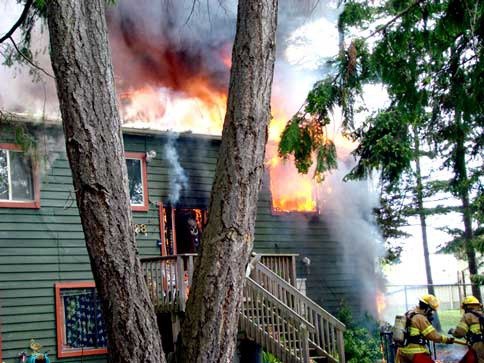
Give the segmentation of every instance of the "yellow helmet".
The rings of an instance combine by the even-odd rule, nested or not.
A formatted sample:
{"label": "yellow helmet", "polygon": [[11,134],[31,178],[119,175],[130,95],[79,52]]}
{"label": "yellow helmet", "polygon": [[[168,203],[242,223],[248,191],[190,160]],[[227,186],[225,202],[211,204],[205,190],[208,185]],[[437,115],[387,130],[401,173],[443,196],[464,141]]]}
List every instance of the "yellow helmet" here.
{"label": "yellow helmet", "polygon": [[479,300],[476,297],[472,296],[468,296],[464,298],[462,302],[462,306],[463,310],[467,305],[476,305],[480,306],[481,304]]}
{"label": "yellow helmet", "polygon": [[439,305],[439,301],[434,295],[430,294],[424,294],[426,295],[422,295],[419,300],[424,303],[428,305],[431,309],[436,310],[438,309]]}

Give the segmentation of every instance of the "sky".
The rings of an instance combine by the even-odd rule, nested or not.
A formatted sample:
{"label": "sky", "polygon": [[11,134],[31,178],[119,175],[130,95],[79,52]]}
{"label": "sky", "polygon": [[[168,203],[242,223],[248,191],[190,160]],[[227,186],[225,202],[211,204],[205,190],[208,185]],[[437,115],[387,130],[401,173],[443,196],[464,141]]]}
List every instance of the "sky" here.
{"label": "sky", "polygon": [[[299,70],[292,75],[297,78],[290,81],[295,87],[292,92],[299,95],[294,104],[300,104],[313,83],[320,77],[318,70],[326,57],[332,56],[338,52],[338,35],[336,27],[336,16],[339,10],[335,8],[336,1],[328,1],[325,6],[331,12],[331,16],[310,19],[287,38],[287,45],[284,53],[285,61]],[[55,89],[53,81],[47,78],[38,83],[33,83],[27,69],[19,70],[0,65],[0,108],[5,105],[24,105],[27,101],[32,109],[41,111],[45,104],[44,98],[56,98]],[[404,248],[401,258],[401,263],[384,270],[389,284],[424,284],[426,280],[419,226],[416,221],[412,221],[412,226],[406,230],[413,235],[404,241]],[[439,227],[448,226],[457,227],[460,223],[460,216],[455,214],[446,216],[429,218],[429,241],[434,282],[438,284],[447,284],[456,282],[457,271],[466,265],[458,262],[452,256],[435,254],[438,245],[450,238],[446,234],[438,230]],[[15,0],[0,0],[0,35],[5,33],[16,20],[21,10]],[[383,89],[379,85],[365,88],[365,99],[369,108],[375,110],[385,104],[387,98]],[[48,71],[52,72],[47,57],[43,56],[42,64]],[[35,96],[27,100],[19,94],[24,94],[26,89]],[[44,51],[46,46],[45,37],[41,37],[39,50]],[[47,110],[48,114],[57,115],[58,111],[55,107]],[[324,46],[322,46],[321,34],[324,34]]]}

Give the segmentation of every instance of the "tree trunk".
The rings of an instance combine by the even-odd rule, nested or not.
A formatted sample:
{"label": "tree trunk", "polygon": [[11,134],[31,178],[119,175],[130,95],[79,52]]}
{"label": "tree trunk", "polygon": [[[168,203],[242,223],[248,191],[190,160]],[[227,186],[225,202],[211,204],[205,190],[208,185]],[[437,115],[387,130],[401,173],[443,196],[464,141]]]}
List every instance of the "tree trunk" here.
{"label": "tree trunk", "polygon": [[142,273],[140,262],[137,257],[128,190],[127,176],[120,120],[116,100],[110,50],[108,42],[105,18],[105,1],[49,0],[47,4],[52,66],[54,70],[66,141],[67,154],[70,163],[79,211],[96,286],[101,297],[108,333],[108,348],[110,361],[118,363],[127,362],[165,362],[154,310]]}
{"label": "tree trunk", "polygon": [[414,127],[414,139],[416,171],[416,193],[415,197],[416,199],[417,209],[420,221],[423,248],[427,281],[428,287],[427,289],[429,294],[435,295],[435,290],[433,284],[428,244],[427,232],[426,217],[424,212],[423,199],[423,187],[421,171],[420,158],[420,142],[418,132],[418,127]]}
{"label": "tree trunk", "polygon": [[200,255],[197,263],[178,349],[179,362],[231,362],[234,354],[238,321],[238,310],[240,305],[246,265],[252,249],[257,202],[264,168],[264,157],[268,123],[270,116],[270,101],[275,55],[275,39],[278,0],[239,0],[238,10],[237,29],[233,50],[228,102],[216,172],[210,201],[208,223],[204,231]]}
{"label": "tree trunk", "polygon": [[456,112],[456,122],[459,127],[459,131],[457,137],[455,155],[455,169],[458,185],[459,194],[462,204],[462,211],[464,226],[464,245],[467,258],[472,287],[472,292],[475,297],[482,301],[480,286],[473,282],[473,276],[478,275],[478,269],[476,260],[475,249],[473,245],[472,213],[469,198],[469,185],[471,185],[468,179],[467,173],[465,141],[465,133],[460,130],[464,127],[462,124],[460,112]]}

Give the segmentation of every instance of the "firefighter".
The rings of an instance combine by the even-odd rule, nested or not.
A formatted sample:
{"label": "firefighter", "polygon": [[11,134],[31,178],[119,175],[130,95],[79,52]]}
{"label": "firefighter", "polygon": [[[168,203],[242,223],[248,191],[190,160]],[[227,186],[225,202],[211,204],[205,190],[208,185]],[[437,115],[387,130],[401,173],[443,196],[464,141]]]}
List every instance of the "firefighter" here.
{"label": "firefighter", "polygon": [[439,305],[438,299],[434,295],[426,294],[420,297],[418,306],[406,313],[407,323],[407,330],[406,345],[398,349],[396,363],[431,363],[435,361],[430,357],[430,352],[427,347],[430,341],[441,343],[452,344],[455,338],[440,335],[431,324],[432,317]]}
{"label": "firefighter", "polygon": [[[464,314],[461,319],[456,328],[449,331],[454,337],[459,338],[465,337],[472,350],[469,351],[468,355],[477,355],[478,363],[484,363],[484,338],[480,320],[484,319],[484,315],[482,311],[482,305],[476,297],[472,296],[466,296],[462,302],[462,309],[464,310]],[[472,361],[468,358],[464,357],[463,362]]]}

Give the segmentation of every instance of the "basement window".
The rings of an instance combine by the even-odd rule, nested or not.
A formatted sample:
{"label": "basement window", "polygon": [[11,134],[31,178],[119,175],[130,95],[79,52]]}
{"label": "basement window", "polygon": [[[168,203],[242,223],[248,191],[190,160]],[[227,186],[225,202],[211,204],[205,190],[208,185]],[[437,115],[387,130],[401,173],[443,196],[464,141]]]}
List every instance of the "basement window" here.
{"label": "basement window", "polygon": [[146,157],[144,153],[140,153],[126,152],[125,154],[128,176],[130,200],[131,206],[133,211],[148,211],[149,207],[148,202],[147,173],[146,164]]}
{"label": "basement window", "polygon": [[13,144],[0,144],[0,207],[11,208],[40,208],[40,183],[36,167],[32,162],[31,158],[24,153],[19,145]]}
{"label": "basement window", "polygon": [[103,354],[107,353],[107,335],[99,297],[96,290],[94,282],[75,282],[71,283],[55,283],[56,314],[57,346],[57,354],[58,358],[76,357]]}

